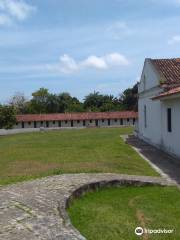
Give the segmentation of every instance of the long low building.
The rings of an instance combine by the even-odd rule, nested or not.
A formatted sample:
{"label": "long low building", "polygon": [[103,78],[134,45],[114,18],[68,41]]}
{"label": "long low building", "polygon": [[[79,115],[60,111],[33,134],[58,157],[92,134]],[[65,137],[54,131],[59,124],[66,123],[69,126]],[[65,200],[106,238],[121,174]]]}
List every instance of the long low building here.
{"label": "long low building", "polygon": [[116,112],[96,112],[74,113],[68,113],[46,114],[31,114],[17,115],[16,120],[17,118],[17,122],[13,129],[30,128],[38,128],[42,127],[46,128],[77,127],[97,127],[120,126],[124,126],[135,125],[137,121],[138,114],[137,112],[129,111],[120,111]]}

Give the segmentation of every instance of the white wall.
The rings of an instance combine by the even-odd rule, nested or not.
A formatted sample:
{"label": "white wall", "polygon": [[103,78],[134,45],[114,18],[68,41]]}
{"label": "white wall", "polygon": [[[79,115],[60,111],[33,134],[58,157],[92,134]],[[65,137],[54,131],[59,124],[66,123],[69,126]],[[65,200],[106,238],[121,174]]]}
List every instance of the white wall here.
{"label": "white wall", "polygon": [[[180,157],[180,99],[172,99],[170,100],[162,101],[162,120],[163,118],[162,125],[162,133],[163,145],[166,151],[167,151]],[[172,132],[168,132],[167,125],[167,108],[171,108],[172,114]]]}
{"label": "white wall", "polygon": [[[157,71],[150,61],[147,59],[146,58],[144,65],[141,77],[139,86],[137,87],[139,88],[138,91],[140,93],[150,90],[152,88],[159,86],[161,78],[162,78]],[[145,79],[145,84],[144,82]]]}
{"label": "white wall", "polygon": [[92,119],[93,120],[85,120],[85,126],[88,127],[95,127],[96,125],[96,121]]}
{"label": "white wall", "polygon": [[[120,119],[114,120],[116,119],[110,119],[110,126],[129,126],[134,125],[133,122],[133,118],[129,118],[129,121],[126,120],[128,119],[123,119],[123,124],[121,124],[121,120]],[[78,120],[80,121],[74,120],[73,121],[73,127],[94,127],[96,126],[96,121],[94,120],[85,120],[85,126],[83,124],[83,120]],[[104,121],[101,119],[99,119],[98,122],[98,126],[101,127],[108,127],[108,119],[105,119]],[[49,121],[49,128],[56,128],[60,127],[59,125],[59,121]],[[46,121],[36,121],[36,128],[44,127],[44,128],[48,127],[46,125]],[[24,128],[34,128],[34,121],[32,122],[24,122]],[[71,121],[60,121],[61,123],[61,127],[71,127]],[[15,129],[22,129],[22,124],[20,121],[18,124],[13,127]],[[137,123],[137,118],[136,121]]]}
{"label": "white wall", "polygon": [[[162,144],[161,123],[161,102],[159,101],[153,101],[151,98],[154,96],[159,94],[162,90],[159,86],[160,82],[160,77],[158,73],[154,67],[148,59],[146,59],[145,62],[140,82],[138,92],[139,90],[138,112],[138,136],[154,144],[160,145]],[[146,121],[147,125],[145,128],[145,121],[144,106],[146,106]],[[144,85],[144,80],[145,80],[145,84]],[[145,75],[145,79],[144,78]]]}
{"label": "white wall", "polygon": [[21,122],[18,122],[17,124],[13,126],[13,129],[21,129],[22,127],[22,126]]}
{"label": "white wall", "polygon": [[[144,138],[155,144],[156,144],[160,145],[162,140],[161,131],[161,102],[159,101],[155,101],[151,100],[152,96],[154,96],[155,92],[160,90],[156,89],[158,90],[150,92],[147,94],[139,97],[138,108],[138,112],[139,116],[138,121],[138,126],[139,136]],[[146,128],[145,125],[144,106],[146,106]]]}

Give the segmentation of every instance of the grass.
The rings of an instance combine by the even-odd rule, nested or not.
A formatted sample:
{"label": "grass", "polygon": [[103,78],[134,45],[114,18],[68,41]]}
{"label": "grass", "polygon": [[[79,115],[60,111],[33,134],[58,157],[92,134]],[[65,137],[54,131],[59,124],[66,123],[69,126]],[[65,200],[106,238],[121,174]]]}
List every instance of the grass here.
{"label": "grass", "polygon": [[[96,192],[91,192],[87,193],[81,198],[77,200],[74,200],[71,206],[68,210],[72,223],[88,240],[125,240],[129,239],[133,240],[137,239],[150,240],[158,239],[159,240],[176,240],[180,239],[180,228],[179,230],[180,222],[180,192],[174,187],[168,187],[151,186],[147,187],[115,187],[102,189]],[[146,234],[140,237],[135,235],[134,231],[137,226],[140,226],[147,229],[174,229],[173,234]]]}
{"label": "grass", "polygon": [[124,143],[120,136],[122,134],[128,134],[132,133],[133,128],[96,128],[94,129],[66,130],[30,133],[7,136],[0,137],[0,185],[46,176],[55,174],[68,173],[79,173],[84,172],[88,173],[95,172],[106,172],[128,174],[144,175],[157,176],[157,174],[131,147]]}

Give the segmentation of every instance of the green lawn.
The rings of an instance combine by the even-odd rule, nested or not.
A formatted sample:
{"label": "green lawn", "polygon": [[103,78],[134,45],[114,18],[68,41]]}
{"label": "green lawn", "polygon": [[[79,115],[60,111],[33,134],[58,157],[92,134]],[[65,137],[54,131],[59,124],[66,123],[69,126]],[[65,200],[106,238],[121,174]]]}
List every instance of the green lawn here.
{"label": "green lawn", "polygon": [[93,129],[67,130],[43,132],[20,134],[0,137],[0,185],[49,175],[64,173],[97,172],[105,172],[129,174],[144,175],[156,176],[157,174],[131,147],[124,143],[120,136],[122,134],[128,134],[132,133],[133,128],[95,128]]}
{"label": "green lawn", "polygon": [[[115,187],[102,189],[96,192],[90,192],[78,200],[74,200],[70,208],[68,211],[73,224],[88,240],[133,240],[137,239],[150,240],[167,240],[176,240],[180,239],[180,191],[173,187],[163,187],[154,186],[150,187]],[[151,234],[140,236],[135,235],[134,231],[137,226],[140,226],[147,229],[174,229],[174,233],[170,234]]]}

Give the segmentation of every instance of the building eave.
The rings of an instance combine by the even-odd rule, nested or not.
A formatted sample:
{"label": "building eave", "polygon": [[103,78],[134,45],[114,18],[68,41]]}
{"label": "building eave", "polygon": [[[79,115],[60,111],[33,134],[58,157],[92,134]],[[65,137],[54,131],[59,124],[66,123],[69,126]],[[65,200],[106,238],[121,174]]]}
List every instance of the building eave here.
{"label": "building eave", "polygon": [[162,93],[157,96],[152,97],[151,99],[154,100],[159,100],[163,101],[164,100],[173,99],[180,98],[180,87],[176,88],[175,88],[168,91]]}

